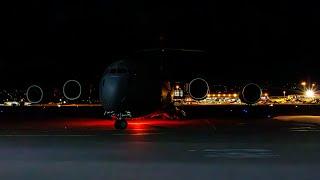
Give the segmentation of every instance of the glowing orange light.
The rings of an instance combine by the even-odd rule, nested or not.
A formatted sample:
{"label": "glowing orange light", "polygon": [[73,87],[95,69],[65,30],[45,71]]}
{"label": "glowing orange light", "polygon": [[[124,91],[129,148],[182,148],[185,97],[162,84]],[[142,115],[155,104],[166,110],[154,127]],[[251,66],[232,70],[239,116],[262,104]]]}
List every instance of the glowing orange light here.
{"label": "glowing orange light", "polygon": [[315,96],[315,92],[313,90],[309,89],[305,92],[306,97],[311,98],[313,98]]}

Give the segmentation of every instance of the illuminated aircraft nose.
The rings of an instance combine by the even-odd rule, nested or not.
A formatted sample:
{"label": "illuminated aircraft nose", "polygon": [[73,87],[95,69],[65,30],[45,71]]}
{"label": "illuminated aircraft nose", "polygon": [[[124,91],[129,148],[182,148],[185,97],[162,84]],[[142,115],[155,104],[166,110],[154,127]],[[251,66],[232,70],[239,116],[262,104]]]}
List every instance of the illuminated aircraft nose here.
{"label": "illuminated aircraft nose", "polygon": [[123,110],[125,102],[127,97],[128,91],[128,82],[129,76],[128,63],[124,61],[117,61],[112,64],[106,69],[105,73],[102,78],[100,84],[100,99],[106,111],[119,111]]}
{"label": "illuminated aircraft nose", "polygon": [[100,98],[106,110],[120,111],[124,104],[126,100],[127,93],[128,87],[128,81],[126,76],[118,75],[114,75],[106,74],[103,78],[101,83],[100,92]]}

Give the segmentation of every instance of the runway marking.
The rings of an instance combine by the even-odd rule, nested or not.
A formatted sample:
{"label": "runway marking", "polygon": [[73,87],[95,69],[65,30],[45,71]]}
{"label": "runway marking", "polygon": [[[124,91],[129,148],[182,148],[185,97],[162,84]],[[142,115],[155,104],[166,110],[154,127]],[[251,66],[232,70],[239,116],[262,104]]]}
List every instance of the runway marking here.
{"label": "runway marking", "polygon": [[307,126],[305,127],[298,127],[290,128],[289,130],[292,132],[316,132],[320,131],[320,128],[319,130],[318,126],[314,127]]}
{"label": "runway marking", "polygon": [[290,128],[290,129],[294,130],[307,129],[311,129],[315,127],[306,126],[304,127],[298,127]]}
{"label": "runway marking", "polygon": [[198,150],[194,149],[190,149],[187,151],[192,152],[196,152]]}
{"label": "runway marking", "polygon": [[[204,152],[204,157],[211,158],[221,158],[240,159],[251,158],[255,159],[256,158],[260,159],[265,158],[277,158],[281,156],[276,154],[275,154],[271,151],[273,150],[265,149],[205,149],[201,151]],[[197,150],[188,150],[191,152],[195,152]]]}
{"label": "runway marking", "polygon": [[207,152],[222,152],[235,151],[239,151],[254,152],[272,152],[271,150],[267,149],[205,149],[202,151]]}
{"label": "runway marking", "polygon": [[315,130],[309,129],[303,129],[305,130],[301,129],[299,130],[289,130],[292,132],[319,132],[320,130],[318,129],[313,129]]}
{"label": "runway marking", "polygon": [[205,157],[212,158],[222,158],[239,159],[247,159],[245,158],[252,159],[257,159],[272,158],[276,158],[280,157],[279,155],[269,154],[258,154],[242,153],[230,153],[226,154],[211,154],[205,155]]}
{"label": "runway marking", "polygon": [[0,135],[0,137],[84,137],[97,136],[95,135],[48,135],[50,134],[46,135],[20,135],[22,134],[18,135],[11,135],[7,134],[9,135]]}

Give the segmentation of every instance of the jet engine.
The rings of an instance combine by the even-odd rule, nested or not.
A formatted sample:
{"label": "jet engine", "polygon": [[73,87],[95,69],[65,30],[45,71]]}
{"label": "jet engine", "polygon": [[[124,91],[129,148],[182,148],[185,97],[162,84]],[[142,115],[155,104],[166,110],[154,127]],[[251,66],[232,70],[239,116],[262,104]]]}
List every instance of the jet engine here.
{"label": "jet engine", "polygon": [[69,100],[78,100],[76,99],[80,98],[82,92],[82,88],[80,83],[76,80],[69,80],[65,82],[62,89],[64,97]]}
{"label": "jet engine", "polygon": [[189,89],[189,94],[192,99],[197,100],[202,100],[206,98],[210,91],[209,85],[208,85],[207,81],[201,78],[196,78],[191,81],[190,80],[188,91]]}
{"label": "jet engine", "polygon": [[26,92],[26,96],[27,100],[31,103],[40,103],[42,101],[43,97],[43,91],[41,87],[37,85],[32,85],[28,87]]}
{"label": "jet engine", "polygon": [[241,101],[247,104],[253,104],[257,103],[260,99],[262,94],[262,90],[261,89],[257,84],[251,83],[243,87],[242,92],[241,90],[240,97]]}

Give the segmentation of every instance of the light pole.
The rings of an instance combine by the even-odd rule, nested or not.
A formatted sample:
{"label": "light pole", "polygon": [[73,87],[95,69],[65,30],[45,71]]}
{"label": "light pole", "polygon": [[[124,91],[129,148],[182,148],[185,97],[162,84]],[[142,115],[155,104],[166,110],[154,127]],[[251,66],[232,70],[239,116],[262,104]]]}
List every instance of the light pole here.
{"label": "light pole", "polygon": [[303,86],[303,90],[304,92],[306,88],[306,84],[307,84],[304,80],[301,84]]}
{"label": "light pole", "polygon": [[286,91],[283,91],[284,98],[286,97],[285,94],[286,96]]}

